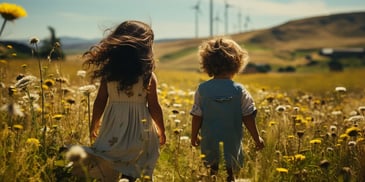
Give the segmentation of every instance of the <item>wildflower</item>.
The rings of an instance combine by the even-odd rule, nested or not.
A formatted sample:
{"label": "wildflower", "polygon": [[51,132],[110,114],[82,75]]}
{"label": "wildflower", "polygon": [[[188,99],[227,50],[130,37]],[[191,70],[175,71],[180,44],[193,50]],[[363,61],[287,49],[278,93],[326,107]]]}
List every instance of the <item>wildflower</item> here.
{"label": "wildflower", "polygon": [[24,113],[23,113],[18,105],[14,103],[9,103],[11,104],[6,104],[1,107],[0,109],[1,111],[5,111],[10,115],[14,116],[18,116],[23,117],[24,115]]}
{"label": "wildflower", "polygon": [[296,161],[301,161],[305,159],[306,157],[304,155],[300,154],[296,154],[294,157]]}
{"label": "wildflower", "polygon": [[32,44],[38,44],[39,42],[39,38],[35,37],[31,37],[29,40],[29,43]]}
{"label": "wildflower", "polygon": [[56,114],[52,116],[52,118],[58,121],[64,116],[61,114]]}
{"label": "wildflower", "polygon": [[288,135],[287,138],[290,139],[294,139],[296,137],[293,135]]}
{"label": "wildflower", "polygon": [[63,83],[68,83],[68,80],[66,78],[60,77],[61,78],[56,78],[56,82]]}
{"label": "wildflower", "polygon": [[359,106],[358,109],[360,112],[365,112],[365,106]]}
{"label": "wildflower", "polygon": [[122,178],[117,182],[128,182],[130,181],[126,178]]}
{"label": "wildflower", "polygon": [[206,155],[205,154],[201,154],[199,157],[202,159],[206,157]]}
{"label": "wildflower", "polygon": [[27,16],[27,12],[20,6],[15,4],[5,3],[1,3],[0,6],[0,13],[3,18],[8,21],[12,21],[19,18]]}
{"label": "wildflower", "polygon": [[177,124],[179,124],[181,121],[182,120],[176,119],[173,121]]}
{"label": "wildflower", "polygon": [[96,89],[95,85],[88,85],[80,87],[79,86],[79,91],[80,91],[86,95],[88,95],[92,92],[96,90]]}
{"label": "wildflower", "polygon": [[74,162],[79,162],[80,160],[84,160],[87,156],[87,154],[84,149],[80,146],[78,145],[74,145],[76,146],[72,146],[66,154],[66,156],[65,154],[67,160]]}
{"label": "wildflower", "polygon": [[143,119],[141,119],[142,124],[143,123],[146,123],[147,121],[147,119],[145,118]]}
{"label": "wildflower", "polygon": [[349,137],[349,135],[345,133],[346,134],[341,134],[340,137],[340,139],[345,140],[347,140]]}
{"label": "wildflower", "polygon": [[71,98],[67,98],[66,101],[67,103],[71,104],[75,104],[77,102],[75,100]]}
{"label": "wildflower", "polygon": [[330,165],[329,161],[324,159],[325,160],[320,161],[319,166],[320,167],[324,169],[328,169],[329,165]]}
{"label": "wildflower", "polygon": [[331,131],[336,131],[337,130],[337,126],[333,125],[331,125],[330,128]]}
{"label": "wildflower", "polygon": [[348,144],[348,146],[352,147],[356,146],[356,141],[349,141]]}
{"label": "wildflower", "polygon": [[276,168],[276,171],[280,173],[288,173],[288,169],[284,168]]}
{"label": "wildflower", "polygon": [[44,81],[45,85],[48,85],[46,86],[51,87],[55,85],[55,81],[52,79],[47,79]]}
{"label": "wildflower", "polygon": [[278,112],[284,112],[286,109],[286,107],[282,105],[278,105],[280,106],[277,106],[275,110]]}
{"label": "wildflower", "polygon": [[82,70],[78,70],[77,72],[77,76],[84,78],[86,75],[86,71]]}
{"label": "wildflower", "polygon": [[177,110],[172,110],[172,113],[175,114],[179,114],[179,111]]}
{"label": "wildflower", "polygon": [[343,93],[347,91],[348,90],[344,87],[338,86],[340,87],[336,87],[335,90],[336,92]]}
{"label": "wildflower", "polygon": [[38,101],[40,97],[38,94],[34,93],[30,93],[29,95],[26,95],[22,97],[24,101],[25,100],[31,102]]}
{"label": "wildflower", "polygon": [[357,136],[361,130],[359,128],[355,127],[350,127],[352,128],[348,128],[346,131],[346,134],[349,136]]}
{"label": "wildflower", "polygon": [[364,116],[360,115],[353,115],[355,116],[351,116],[348,120],[352,122],[361,121],[363,121],[365,119]]}
{"label": "wildflower", "polygon": [[331,114],[337,116],[342,115],[342,112],[340,111],[332,111]]}
{"label": "wildflower", "polygon": [[182,132],[182,129],[177,128],[173,130],[174,134],[178,135],[179,134]]}
{"label": "wildflower", "polygon": [[269,124],[269,126],[273,126],[277,123],[274,121],[270,121]]}
{"label": "wildflower", "polygon": [[333,152],[335,150],[331,147],[327,147],[326,151],[327,149],[327,152]]}
{"label": "wildflower", "polygon": [[314,139],[310,141],[310,144],[321,144],[322,141],[319,139]]}
{"label": "wildflower", "polygon": [[356,142],[359,143],[361,143],[365,141],[365,138],[361,137],[359,137]]}
{"label": "wildflower", "polygon": [[38,139],[34,138],[28,138],[26,141],[27,144],[32,145],[38,147],[40,146],[40,143]]}
{"label": "wildflower", "polygon": [[14,124],[16,125],[13,125],[13,128],[16,130],[22,130],[23,128],[23,126],[18,124]]}
{"label": "wildflower", "polygon": [[20,79],[20,81],[19,79],[15,85],[15,88],[19,88],[23,89],[27,87],[27,86],[35,81],[36,81],[37,78],[34,76],[28,75],[30,76],[25,76]]}
{"label": "wildflower", "polygon": [[174,106],[173,107],[179,108],[182,107],[182,104],[178,104],[176,103],[172,105]]}
{"label": "wildflower", "polygon": [[5,46],[9,49],[13,49],[13,47],[14,46],[10,45]]}

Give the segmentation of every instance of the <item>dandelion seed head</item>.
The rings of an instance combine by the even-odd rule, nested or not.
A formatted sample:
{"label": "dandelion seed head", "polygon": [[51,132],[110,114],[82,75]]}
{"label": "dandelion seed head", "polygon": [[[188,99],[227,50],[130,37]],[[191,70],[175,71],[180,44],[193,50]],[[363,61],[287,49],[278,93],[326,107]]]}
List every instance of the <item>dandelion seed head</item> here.
{"label": "dandelion seed head", "polygon": [[31,37],[29,40],[29,43],[33,45],[34,44],[38,44],[39,42],[39,38],[35,37]]}
{"label": "dandelion seed head", "polygon": [[6,104],[1,107],[0,110],[3,111],[7,112],[9,115],[23,117],[24,115],[24,114],[21,109],[19,105],[15,103],[8,103],[10,104]]}
{"label": "dandelion seed head", "polygon": [[78,70],[77,72],[77,76],[82,77],[82,78],[86,77],[86,71],[84,70]]}
{"label": "dandelion seed head", "polygon": [[25,76],[23,77],[19,80],[17,82],[14,86],[16,87],[14,88],[18,88],[22,89],[25,88],[29,85],[37,80],[38,79],[34,76],[30,75],[29,76]]}
{"label": "dandelion seed head", "polygon": [[348,90],[344,87],[340,86],[336,87],[335,86],[335,91],[341,93],[343,93],[347,91]]}
{"label": "dandelion seed head", "polygon": [[87,156],[87,154],[85,150],[80,146],[78,145],[74,145],[76,146],[72,146],[69,150],[70,151],[67,151],[65,156],[68,161],[77,162],[84,160]]}
{"label": "dandelion seed head", "polygon": [[356,141],[349,141],[348,144],[348,146],[352,147],[356,146]]}

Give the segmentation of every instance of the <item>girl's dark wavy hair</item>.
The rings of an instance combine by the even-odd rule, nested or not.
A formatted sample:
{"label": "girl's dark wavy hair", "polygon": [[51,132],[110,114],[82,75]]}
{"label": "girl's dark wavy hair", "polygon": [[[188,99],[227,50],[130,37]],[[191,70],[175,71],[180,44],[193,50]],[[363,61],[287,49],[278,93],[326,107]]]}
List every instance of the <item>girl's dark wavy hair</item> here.
{"label": "girl's dark wavy hair", "polygon": [[133,21],[126,21],[122,23],[104,39],[103,39],[97,44],[93,46],[82,55],[85,60],[84,65],[88,66],[89,69],[92,65],[95,69],[91,73],[91,79],[93,80],[99,78],[109,81],[119,81],[119,90],[129,90],[134,84],[138,82],[139,77],[142,76],[144,89],[147,89],[153,71],[155,67],[155,61],[153,57],[152,45],[154,38],[154,34],[150,26],[143,22],[131,20]]}

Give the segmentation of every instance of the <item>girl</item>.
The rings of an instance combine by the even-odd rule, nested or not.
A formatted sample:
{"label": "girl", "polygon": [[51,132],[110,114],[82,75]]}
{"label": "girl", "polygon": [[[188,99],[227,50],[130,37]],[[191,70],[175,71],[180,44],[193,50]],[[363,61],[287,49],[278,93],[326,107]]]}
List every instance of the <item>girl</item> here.
{"label": "girl", "polygon": [[[91,140],[95,140],[94,144],[90,147],[83,147],[88,155],[87,159],[81,164],[87,167],[90,176],[106,181],[118,181],[120,173],[122,178],[126,178],[130,181],[134,181],[141,176],[151,179],[155,165],[159,156],[159,145],[164,145],[166,138],[161,107],[158,101],[157,92],[157,79],[153,72],[155,65],[152,48],[154,37],[153,32],[149,25],[139,21],[125,21],[118,26],[111,34],[92,47],[84,55],[85,60],[84,64],[95,67],[91,75],[93,79],[100,78],[100,85],[97,96],[94,102],[90,133]],[[102,119],[101,126],[99,131],[99,126],[101,117]],[[74,173],[78,170],[75,167]]]}
{"label": "girl", "polygon": [[[238,169],[242,166],[243,158],[241,141],[243,137],[243,131],[242,122],[244,123],[256,143],[257,150],[264,148],[263,139],[259,136],[255,122],[256,110],[252,97],[246,89],[241,85],[232,80],[235,74],[239,73],[245,66],[248,61],[248,53],[232,40],[222,38],[218,38],[203,43],[199,48],[202,68],[209,76],[214,78],[200,84],[195,94],[194,103],[191,111],[192,119],[192,128],[191,145],[196,146],[201,145],[201,151],[205,156],[205,164],[210,167],[211,175],[216,175],[218,171],[219,159],[220,154],[219,145],[223,145],[224,157],[225,164],[228,176],[226,181],[234,181],[233,171]],[[201,142],[198,134],[200,129],[201,131]]]}

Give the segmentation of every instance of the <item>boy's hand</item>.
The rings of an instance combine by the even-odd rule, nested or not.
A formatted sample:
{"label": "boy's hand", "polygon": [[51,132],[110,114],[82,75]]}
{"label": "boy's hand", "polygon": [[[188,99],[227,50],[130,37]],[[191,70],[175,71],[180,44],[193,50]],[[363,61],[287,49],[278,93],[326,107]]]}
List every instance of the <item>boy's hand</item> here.
{"label": "boy's hand", "polygon": [[264,142],[264,141],[260,136],[258,141],[256,141],[256,149],[257,151],[261,150],[265,147]]}

